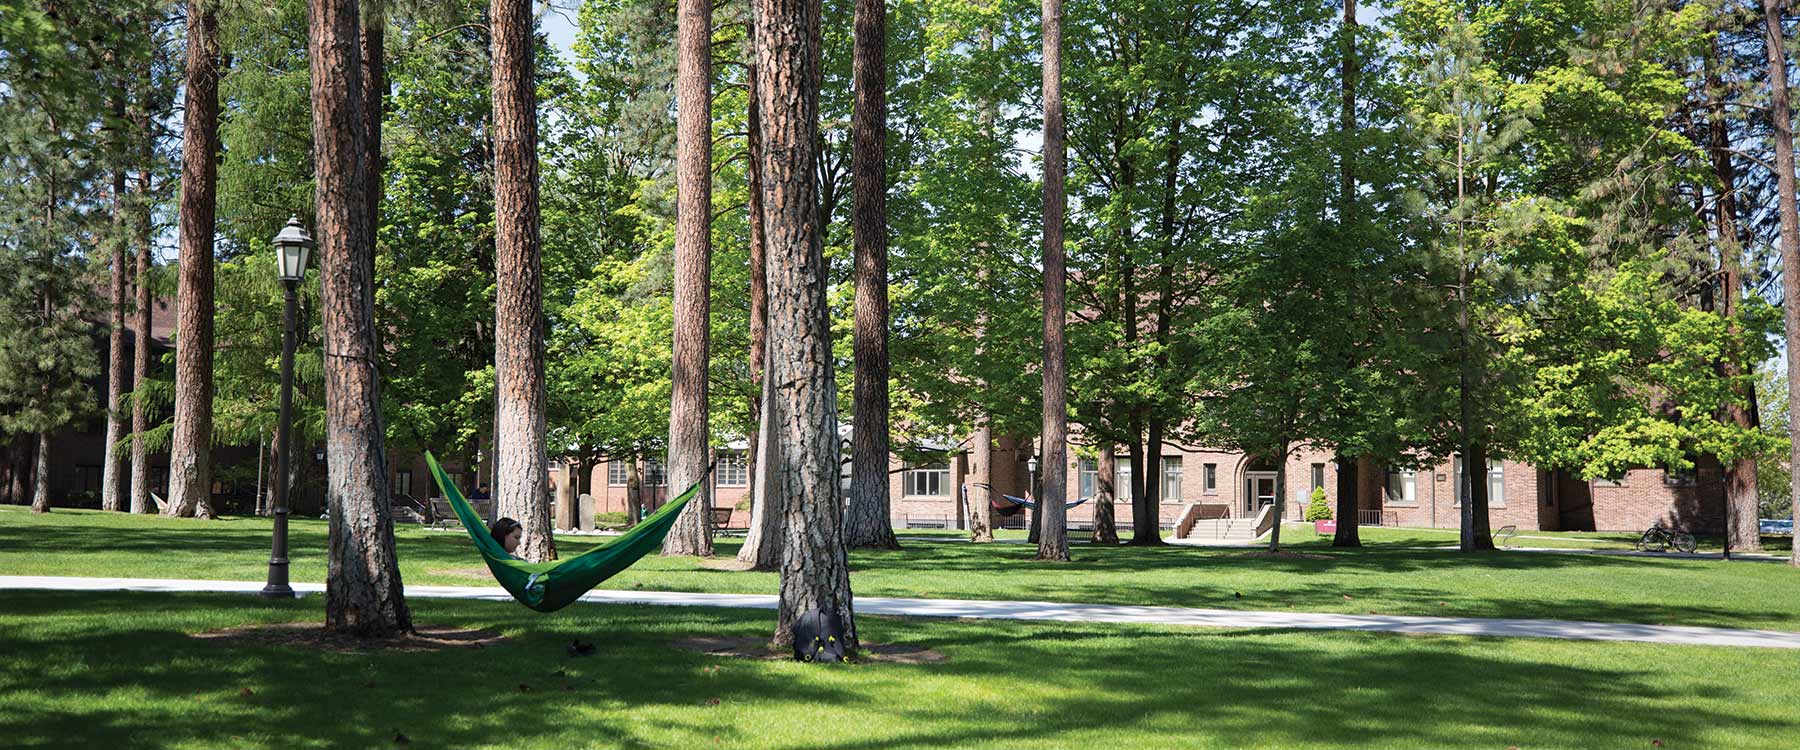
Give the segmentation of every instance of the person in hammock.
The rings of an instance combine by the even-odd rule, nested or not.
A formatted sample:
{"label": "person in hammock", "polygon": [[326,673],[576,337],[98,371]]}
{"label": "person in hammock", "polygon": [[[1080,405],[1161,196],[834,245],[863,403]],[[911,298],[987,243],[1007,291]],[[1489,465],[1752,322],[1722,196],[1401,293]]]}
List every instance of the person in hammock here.
{"label": "person in hammock", "polygon": [[501,545],[507,555],[515,559],[519,559],[513,554],[520,544],[522,537],[522,527],[520,523],[509,517],[502,517],[494,522],[488,531],[493,539]]}

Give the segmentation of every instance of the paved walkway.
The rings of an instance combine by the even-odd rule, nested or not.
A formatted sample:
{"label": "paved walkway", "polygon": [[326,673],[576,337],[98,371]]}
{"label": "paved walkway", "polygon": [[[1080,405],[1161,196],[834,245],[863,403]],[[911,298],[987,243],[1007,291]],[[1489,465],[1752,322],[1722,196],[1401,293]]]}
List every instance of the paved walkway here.
{"label": "paved walkway", "polygon": [[[1225,628],[1351,630],[1395,633],[1644,642],[1669,644],[1800,649],[1800,632],[1530,619],[1505,619],[1251,611],[1149,606],[1102,605],[1043,602],[856,597],[855,608],[860,614],[959,618],[1187,626]],[[261,582],[161,579],[0,576],[0,590],[25,590],[252,593],[260,591]],[[588,603],[774,609],[777,603],[774,595],[728,594],[594,590],[581,598]],[[511,597],[498,587],[407,585],[407,597],[507,601]],[[297,595],[323,593],[323,583],[295,583]]]}

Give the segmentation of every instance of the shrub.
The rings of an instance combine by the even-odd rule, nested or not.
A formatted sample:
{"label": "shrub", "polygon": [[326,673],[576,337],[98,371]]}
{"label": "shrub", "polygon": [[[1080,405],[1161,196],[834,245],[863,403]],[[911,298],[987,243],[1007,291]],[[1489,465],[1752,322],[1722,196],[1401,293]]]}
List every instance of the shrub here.
{"label": "shrub", "polygon": [[1332,520],[1333,512],[1327,500],[1325,490],[1321,487],[1315,487],[1312,492],[1311,500],[1305,513],[1305,521]]}
{"label": "shrub", "polygon": [[597,513],[595,517],[597,527],[616,528],[625,526],[628,522],[628,518],[627,513],[620,511]]}

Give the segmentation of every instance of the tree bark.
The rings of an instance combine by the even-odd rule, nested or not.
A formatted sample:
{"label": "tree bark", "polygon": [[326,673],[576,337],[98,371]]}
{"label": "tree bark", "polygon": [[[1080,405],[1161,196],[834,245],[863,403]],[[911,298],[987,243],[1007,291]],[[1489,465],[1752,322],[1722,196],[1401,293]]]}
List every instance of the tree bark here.
{"label": "tree bark", "polygon": [[[711,56],[712,0],[677,0],[677,207],[674,270],[672,385],[668,471],[670,492],[680,492],[701,478],[708,464],[710,435],[707,409],[709,364],[711,168]],[[704,488],[680,514],[661,548],[664,555],[712,556],[709,488]]]}
{"label": "tree bark", "polygon": [[1276,464],[1276,494],[1273,511],[1274,519],[1270,534],[1269,551],[1280,551],[1280,539],[1284,518],[1285,505],[1287,501],[1286,484],[1286,466],[1291,444],[1284,440],[1278,445],[1278,454],[1275,460]]}
{"label": "tree bark", "polygon": [[1116,455],[1114,446],[1109,440],[1101,444],[1096,468],[1097,472],[1093,540],[1096,544],[1117,544],[1119,540],[1115,519],[1115,495]]}
{"label": "tree bark", "polygon": [[15,442],[13,468],[9,482],[9,500],[19,504],[29,504],[31,500],[31,491],[36,487],[32,479],[35,469],[35,448],[37,441],[35,435],[20,435]]}
{"label": "tree bark", "polygon": [[[111,247],[109,304],[108,375],[102,479],[102,510],[116,512],[126,508],[121,492],[121,457],[117,448],[126,430],[125,415],[120,406],[125,390],[126,367],[125,328],[128,227],[126,200],[127,174],[123,165],[114,170],[112,184],[113,200],[112,234],[107,240]],[[115,113],[123,121],[124,105],[122,95],[115,106]],[[127,150],[120,148],[117,158],[123,159]]]}
{"label": "tree bark", "polygon": [[738,560],[751,566],[753,570],[779,570],[782,561],[783,535],[781,527],[784,515],[780,502],[780,490],[772,469],[777,463],[775,435],[770,416],[774,407],[774,386],[766,370],[761,385],[761,417],[756,438],[758,461],[753,469],[752,480],[753,505],[745,541],[739,552]]}
{"label": "tree bark", "polygon": [[[1715,208],[1716,240],[1722,274],[1719,312],[1727,321],[1728,330],[1735,336],[1738,331],[1737,319],[1742,296],[1742,247],[1738,225],[1735,170],[1730,149],[1729,125],[1724,111],[1723,83],[1717,70],[1718,56],[1715,51],[1708,61],[1707,88],[1710,92],[1709,121],[1709,149],[1715,179],[1719,182],[1720,192]],[[1762,548],[1760,532],[1756,458],[1747,456],[1724,462],[1726,554],[1736,551],[1760,552]],[[1740,429],[1753,430],[1760,425],[1756,409],[1746,407],[1754,404],[1753,387],[1747,383],[1733,387],[1744,403],[1731,403],[1725,407],[1722,418]],[[1725,356],[1718,361],[1720,376],[1736,382],[1744,375],[1744,368],[1734,356]]]}
{"label": "tree bark", "polygon": [[46,431],[37,433],[37,448],[35,452],[35,467],[33,473],[33,490],[31,508],[33,513],[47,513],[50,509],[49,466],[50,444],[50,433]]}
{"label": "tree bark", "polygon": [[991,501],[994,495],[993,486],[992,446],[993,442],[991,422],[984,411],[974,434],[971,455],[970,485],[964,499],[969,520],[970,541],[976,543],[989,543],[994,541],[992,524]]}
{"label": "tree bark", "polygon": [[779,502],[784,520],[777,644],[792,642],[791,624],[802,614],[814,610],[838,616],[843,621],[846,653],[855,654],[857,640],[837,488],[838,456],[836,400],[830,336],[825,317],[826,298],[815,173],[818,153],[819,0],[759,0],[759,97],[763,118],[763,183],[768,249],[770,380],[777,385],[771,409],[764,417],[774,425],[775,445],[768,462],[779,488],[770,502]]}
{"label": "tree bark", "polygon": [[[1778,0],[1763,0],[1765,42],[1770,88],[1769,114],[1773,132],[1776,171],[1778,175],[1778,206],[1781,260],[1783,269],[1800,269],[1800,213],[1796,207],[1795,163],[1787,71],[1787,59],[1781,23],[1786,4]],[[1788,272],[1782,276],[1787,364],[1789,394],[1800,393],[1800,303],[1800,273]],[[1800,440],[1793,440],[1790,451],[1790,470],[1796,480],[1800,480]],[[1790,500],[1794,519],[1800,524],[1800,481],[1791,481]],[[1789,424],[1800,425],[1800,399],[1789,398]],[[1800,542],[1793,545],[1791,564],[1800,568]]]}
{"label": "tree bark", "polygon": [[137,514],[153,513],[155,509],[149,497],[149,451],[144,437],[150,428],[149,409],[139,390],[149,381],[152,343],[152,300],[150,277],[152,268],[153,224],[150,209],[153,173],[150,166],[156,127],[149,113],[150,74],[148,66],[144,72],[144,100],[134,113],[135,125],[143,140],[139,145],[144,154],[137,180],[138,203],[134,208],[136,256],[133,281],[135,298],[134,313],[132,382],[133,388],[131,423],[132,434],[129,500],[130,512]]}
{"label": "tree bark", "polygon": [[544,333],[539,227],[537,128],[534,51],[535,43],[531,0],[493,0],[490,8],[494,155],[496,312],[495,333],[495,466],[493,488],[496,514],[518,520],[524,532],[516,556],[536,563],[557,557],[549,509],[546,439]]}
{"label": "tree bark", "polygon": [[174,419],[169,472],[168,516],[209,515],[200,508],[209,501],[212,479],[210,450],[212,441],[214,274],[214,246],[218,141],[218,65],[219,45],[216,5],[212,0],[189,0],[181,181]]}
{"label": "tree bark", "polygon": [[746,164],[748,218],[750,365],[751,379],[757,391],[751,406],[753,433],[749,454],[751,512],[744,542],[736,559],[756,570],[776,570],[779,566],[779,531],[773,522],[782,517],[779,512],[770,512],[771,487],[766,465],[770,436],[766,416],[771,393],[766,375],[767,344],[767,279],[765,230],[762,191],[762,130],[759,96],[760,85],[755,44],[756,38],[755,3],[751,3],[746,24],[747,53],[746,58],[747,105]]}
{"label": "tree bark", "polygon": [[1332,547],[1360,547],[1359,522],[1359,458],[1339,453],[1336,458],[1337,471],[1336,494],[1336,529]]}
{"label": "tree bark", "polygon": [[[374,265],[379,246],[380,208],[384,193],[382,145],[382,127],[388,82],[385,73],[385,50],[386,0],[360,0],[360,62],[363,81],[363,128],[366,134],[370,162],[364,196],[370,224],[372,249],[367,258],[367,273],[372,281],[376,278]],[[378,352],[381,329],[376,327]]]}
{"label": "tree bark", "polygon": [[634,526],[642,520],[642,476],[638,457],[634,455],[624,459],[628,461],[627,478],[627,516],[629,524]]}
{"label": "tree bark", "polygon": [[373,234],[363,197],[370,161],[362,115],[363,95],[358,53],[358,12],[356,0],[309,0],[309,64],[315,161],[317,233],[321,260],[322,304],[330,524],[325,628],[363,638],[387,637],[413,630],[395,554],[374,344],[372,286],[367,255],[373,252]]}
{"label": "tree bark", "polygon": [[1043,488],[1038,505],[1041,529],[1037,559],[1064,562],[1070,559],[1066,530],[1067,463],[1066,312],[1066,277],[1063,235],[1066,206],[1065,181],[1066,160],[1061,66],[1062,44],[1062,0],[1042,0],[1044,140],[1043,249],[1044,280],[1043,363]]}
{"label": "tree bark", "polygon": [[852,548],[899,549],[892,526],[888,474],[889,437],[888,276],[885,162],[885,0],[856,0],[854,15],[853,88],[855,99],[852,121],[853,240],[855,259],[854,368],[852,478],[845,532],[847,545]]}

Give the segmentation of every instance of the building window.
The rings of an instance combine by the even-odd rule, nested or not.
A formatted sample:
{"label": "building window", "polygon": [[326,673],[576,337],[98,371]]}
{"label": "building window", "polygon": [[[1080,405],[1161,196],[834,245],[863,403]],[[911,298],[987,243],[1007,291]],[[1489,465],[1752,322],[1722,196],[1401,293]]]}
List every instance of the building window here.
{"label": "building window", "polygon": [[1161,498],[1163,502],[1179,502],[1181,498],[1181,482],[1183,470],[1182,457],[1176,456],[1162,457],[1163,479],[1162,494]]}
{"label": "building window", "polygon": [[748,483],[748,468],[743,452],[732,451],[719,453],[717,471],[718,485],[724,487],[745,487]]}
{"label": "building window", "polygon": [[1203,466],[1203,491],[1207,494],[1216,494],[1217,490],[1217,465],[1214,463],[1205,463]]}
{"label": "building window", "polygon": [[[1504,481],[1504,471],[1502,462],[1490,459],[1487,464],[1488,505],[1491,506],[1505,506]],[[1456,483],[1452,490],[1453,500],[1453,505],[1459,505],[1461,500],[1461,489],[1463,478],[1463,465],[1460,457],[1455,457],[1454,462],[1454,477]]]}
{"label": "building window", "polygon": [[607,486],[620,487],[627,486],[629,479],[629,465],[626,459],[612,459],[607,462]]}
{"label": "building window", "polygon": [[1079,477],[1078,498],[1092,498],[1098,496],[1098,472],[1096,460],[1083,458],[1079,462],[1078,473]]}
{"label": "building window", "polygon": [[666,486],[668,480],[666,467],[661,460],[654,458],[647,458],[645,464],[645,472],[644,483],[649,486]]}
{"label": "building window", "polygon": [[948,497],[949,471],[947,464],[937,462],[914,465],[909,464],[904,477],[903,495],[907,496],[920,497]]}
{"label": "building window", "polygon": [[1325,484],[1325,464],[1321,463],[1313,463],[1311,466],[1311,489],[1318,489],[1323,488]]}
{"label": "building window", "polygon": [[1417,472],[1407,469],[1393,469],[1388,471],[1386,479],[1386,501],[1393,504],[1412,505],[1417,504]]}
{"label": "building window", "polygon": [[1129,505],[1133,499],[1133,474],[1131,461],[1127,460],[1117,462],[1115,469],[1115,492],[1117,502]]}
{"label": "building window", "polygon": [[410,497],[412,493],[412,473],[410,469],[401,469],[396,472],[393,490],[397,494]]}

